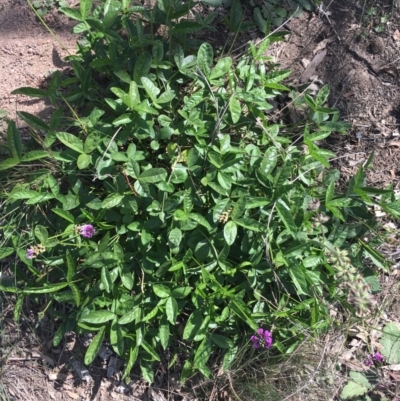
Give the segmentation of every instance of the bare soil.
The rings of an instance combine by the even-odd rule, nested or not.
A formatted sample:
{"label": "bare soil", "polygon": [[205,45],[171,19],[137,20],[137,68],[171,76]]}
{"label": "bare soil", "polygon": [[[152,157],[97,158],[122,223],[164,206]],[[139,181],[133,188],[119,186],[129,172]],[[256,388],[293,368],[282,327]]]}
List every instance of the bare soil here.
{"label": "bare soil", "polygon": [[45,16],[45,21],[57,36],[58,42],[40,22],[24,0],[0,0],[0,73],[1,77],[0,92],[0,109],[8,110],[8,117],[15,119],[17,111],[25,111],[46,119],[51,113],[52,107],[43,100],[34,99],[19,95],[11,95],[12,91],[20,87],[40,87],[55,70],[64,68],[67,64],[61,59],[74,51],[77,37],[70,32],[75,24],[55,10]]}
{"label": "bare soil", "polygon": [[[291,80],[296,84],[330,85],[329,107],[337,107],[341,112],[341,118],[351,124],[353,128],[350,133],[345,136],[339,134],[331,136],[325,145],[330,147],[340,158],[333,164],[340,169],[342,174],[347,178],[354,175],[360,164],[365,162],[373,150],[375,155],[372,169],[368,171],[369,184],[382,188],[392,183],[397,188],[399,184],[400,174],[400,140],[399,136],[400,112],[399,74],[400,62],[400,13],[399,2],[392,0],[371,1],[339,0],[324,0],[323,11],[304,14],[300,19],[292,19],[286,26],[292,33],[286,42],[275,44],[274,55],[279,63],[292,71]],[[381,24],[382,17],[388,19],[387,23]]]}

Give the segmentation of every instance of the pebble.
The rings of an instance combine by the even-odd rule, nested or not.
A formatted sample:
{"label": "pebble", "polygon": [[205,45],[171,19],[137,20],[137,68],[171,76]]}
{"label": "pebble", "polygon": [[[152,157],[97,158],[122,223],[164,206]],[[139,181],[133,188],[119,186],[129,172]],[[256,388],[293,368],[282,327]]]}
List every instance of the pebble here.
{"label": "pebble", "polygon": [[374,54],[378,54],[383,52],[385,46],[384,45],[383,39],[379,37],[376,37],[371,41],[370,46],[371,50]]}

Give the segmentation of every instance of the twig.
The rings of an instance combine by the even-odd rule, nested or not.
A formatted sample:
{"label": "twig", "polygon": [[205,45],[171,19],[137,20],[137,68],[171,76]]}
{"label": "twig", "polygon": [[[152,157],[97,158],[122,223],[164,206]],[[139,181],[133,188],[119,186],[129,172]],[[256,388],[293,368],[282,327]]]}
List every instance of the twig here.
{"label": "twig", "polygon": [[228,374],[227,374],[230,386],[230,387],[236,398],[240,401],[242,401],[240,397],[239,397],[234,389],[232,382],[232,379],[230,374],[228,371]]}
{"label": "twig", "polygon": [[[122,128],[122,127],[123,126],[119,127],[110,140],[100,160],[97,164],[98,166],[104,159],[105,155],[110,147],[112,142],[115,138],[119,132]],[[92,181],[94,181],[98,178],[98,174],[96,172],[96,174]]]}

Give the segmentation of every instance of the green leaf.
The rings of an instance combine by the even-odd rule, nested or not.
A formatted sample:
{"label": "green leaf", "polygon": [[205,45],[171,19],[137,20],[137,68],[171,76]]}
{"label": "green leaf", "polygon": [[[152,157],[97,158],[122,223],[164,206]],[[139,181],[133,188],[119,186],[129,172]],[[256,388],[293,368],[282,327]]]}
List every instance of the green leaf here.
{"label": "green leaf", "polygon": [[260,165],[260,170],[262,174],[267,175],[271,173],[274,169],[276,165],[277,161],[278,153],[277,148],[273,146],[270,146],[266,151],[263,157],[262,161]]}
{"label": "green leaf", "polygon": [[152,368],[151,363],[145,360],[141,360],[140,366],[142,375],[144,380],[149,383],[153,383],[154,381],[154,372]]}
{"label": "green leaf", "polygon": [[68,282],[63,282],[65,283],[60,283],[45,285],[43,287],[33,288],[27,287],[22,291],[26,294],[43,294],[57,292],[62,289],[68,286]]}
{"label": "green leaf", "polygon": [[147,322],[153,320],[157,315],[159,311],[159,307],[157,306],[155,306],[149,313],[142,318],[142,322]]}
{"label": "green leaf", "polygon": [[204,339],[199,346],[196,351],[194,358],[194,367],[198,368],[206,366],[206,364],[211,354],[212,347],[211,346],[211,341],[208,339]]}
{"label": "green leaf", "polygon": [[41,159],[46,157],[50,157],[50,153],[46,151],[42,150],[34,150],[26,153],[21,157],[21,162],[27,162],[36,160]]}
{"label": "green leaf", "polygon": [[344,387],[341,393],[340,397],[346,400],[346,399],[350,399],[367,393],[368,392],[368,388],[353,381],[349,381]]}
{"label": "green leaf", "polygon": [[156,352],[153,347],[144,340],[143,340],[141,344],[141,345],[153,359],[153,360],[160,361],[160,358]]}
{"label": "green leaf", "polygon": [[34,230],[34,233],[37,238],[40,242],[41,244],[45,246],[48,238],[48,232],[46,228],[40,225],[37,225]]}
{"label": "green leaf", "polygon": [[168,236],[169,246],[172,248],[177,248],[179,245],[183,237],[182,232],[179,228],[175,228],[171,230]]}
{"label": "green leaf", "polygon": [[297,292],[297,294],[302,295],[308,295],[308,286],[306,278],[304,274],[299,265],[293,264],[291,264],[289,271],[290,276],[292,279],[294,285],[295,285]]}
{"label": "green leaf", "polygon": [[389,364],[400,364],[400,329],[397,323],[387,323],[383,330],[383,334],[379,342],[383,346],[382,353],[386,358],[386,362]]}
{"label": "green leaf", "polygon": [[141,81],[146,92],[151,99],[154,103],[157,103],[157,96],[159,95],[160,91],[161,90],[157,88],[151,80],[146,77],[141,77]]}
{"label": "green leaf", "polygon": [[113,24],[121,8],[121,4],[119,1],[113,0],[107,0],[104,7],[104,11],[103,24],[106,29],[110,28]]}
{"label": "green leaf", "polygon": [[104,209],[110,209],[117,206],[121,203],[125,196],[126,195],[121,195],[117,193],[113,193],[109,195],[103,200],[101,207]]}
{"label": "green leaf", "polygon": [[83,19],[80,10],[67,7],[62,7],[58,9],[70,18],[80,21],[84,20]]}
{"label": "green leaf", "polygon": [[166,170],[162,168],[151,168],[147,170],[146,170],[139,175],[138,180],[142,182],[143,183],[157,183],[166,180],[167,174]]}
{"label": "green leaf", "polygon": [[216,334],[212,334],[211,337],[211,341],[221,348],[226,349],[230,349],[232,344],[232,343],[227,337],[220,335]]}
{"label": "green leaf", "polygon": [[291,71],[288,71],[283,70],[279,71],[274,71],[270,73],[265,76],[265,83],[275,83],[279,82],[284,79],[288,77],[291,73]]}
{"label": "green leaf", "polygon": [[170,296],[171,295],[171,291],[170,288],[164,285],[160,284],[157,284],[153,285],[153,290],[156,295],[161,298],[166,298]]}
{"label": "green leaf", "polygon": [[[134,109],[140,102],[140,97],[138,87],[136,82],[132,81],[129,85],[129,91],[126,100],[126,104],[132,109]],[[119,119],[118,121],[120,125],[121,123],[121,119]]]}
{"label": "green leaf", "polygon": [[134,283],[133,273],[129,267],[129,265],[124,265],[121,271],[120,270],[120,275],[121,281],[124,287],[128,289],[128,290],[132,290]]}
{"label": "green leaf", "polygon": [[[187,286],[188,287],[180,287],[173,289],[171,295],[175,298],[184,298],[189,295],[192,291],[193,290],[192,288]],[[171,271],[170,269],[169,271]]]}
{"label": "green leaf", "polygon": [[238,351],[238,347],[237,346],[232,348],[224,355],[222,366],[223,372],[227,372],[230,370],[233,363],[236,357]]}
{"label": "green leaf", "polygon": [[88,154],[94,151],[102,141],[103,139],[100,133],[96,131],[94,131],[89,134],[86,138],[84,145],[84,152]]}
{"label": "green leaf", "polygon": [[224,229],[224,236],[226,243],[230,246],[233,244],[236,238],[237,234],[237,226],[235,222],[233,221],[229,221],[225,224]]}
{"label": "green leaf", "polygon": [[198,66],[202,72],[203,72],[206,77],[209,77],[210,73],[210,68],[213,61],[213,51],[212,47],[209,43],[205,42],[200,47],[198,51],[197,58],[197,62]]}
{"label": "green leaf", "polygon": [[6,170],[11,168],[19,164],[19,159],[13,158],[9,158],[5,160],[0,162],[0,171]]}
{"label": "green leaf", "polygon": [[243,11],[242,6],[240,0],[233,0],[232,6],[230,12],[229,22],[229,26],[230,30],[234,32],[238,32],[240,30],[243,18]]}
{"label": "green leaf", "polygon": [[132,347],[131,347],[129,351],[129,355],[127,363],[123,374],[122,379],[125,379],[130,373],[137,359],[139,352],[139,348],[136,346]]}
{"label": "green leaf", "polygon": [[246,305],[241,299],[237,298],[232,298],[229,304],[229,308],[240,318],[246,323],[254,330],[258,330],[258,326],[257,324],[252,317],[250,311]]}
{"label": "green leaf", "polygon": [[327,189],[326,195],[326,199],[325,200],[328,205],[333,198],[334,194],[335,182],[333,181],[331,181]]}
{"label": "green leaf", "polygon": [[84,153],[83,148],[83,142],[78,138],[74,135],[66,132],[59,132],[55,134],[57,135],[56,136],[60,142],[61,142],[68,147],[80,153]]}
{"label": "green leaf", "polygon": [[228,57],[222,57],[224,58],[220,58],[215,66],[212,70],[210,76],[210,80],[212,80],[218,78],[222,76],[228,72],[232,64],[232,58]]}
{"label": "green leaf", "polygon": [[371,247],[366,243],[360,240],[358,241],[363,245],[364,254],[365,256],[370,258],[375,265],[379,268],[388,273],[390,272],[390,268],[388,265],[387,260],[378,250],[374,249]]}
{"label": "green leaf", "polygon": [[141,53],[137,60],[135,64],[133,75],[133,78],[136,83],[136,84],[141,85],[141,77],[145,77],[149,74],[151,66],[152,59],[152,55],[148,52],[145,52]]}
{"label": "green leaf", "polygon": [[85,354],[84,361],[85,365],[90,365],[94,360],[100,350],[101,347],[105,336],[105,331],[106,327],[104,326],[103,326],[96,335],[91,342]]}
{"label": "green leaf", "polygon": [[69,283],[69,284],[76,306],[79,306],[81,302],[81,294],[77,286],[73,283]]}
{"label": "green leaf", "polygon": [[84,153],[83,153],[81,154],[80,154],[77,160],[77,165],[80,170],[84,169],[90,165],[91,163],[91,157],[88,155]]}
{"label": "green leaf", "polygon": [[49,193],[43,193],[45,194],[40,194],[36,196],[31,198],[27,201],[26,200],[26,204],[31,205],[37,204],[54,198],[54,195],[53,195]]}
{"label": "green leaf", "polygon": [[293,216],[291,212],[283,202],[282,204],[279,200],[276,204],[276,209],[281,219],[285,226],[288,230],[294,237],[297,232],[297,227],[294,221]]}
{"label": "green leaf", "polygon": [[167,299],[166,306],[165,304],[167,318],[169,322],[173,325],[177,324],[176,323],[176,319],[178,312],[178,306],[177,302],[174,297],[170,297]]}
{"label": "green leaf", "polygon": [[52,211],[53,212],[71,223],[75,223],[75,220],[73,215],[69,212],[65,210],[56,208],[53,208]]}
{"label": "green leaf", "polygon": [[124,82],[128,84],[132,83],[131,82],[131,76],[124,70],[117,70],[119,71],[114,71],[114,74]]}
{"label": "green leaf", "polygon": [[42,130],[46,132],[49,130],[49,127],[43,120],[36,116],[27,112],[24,112],[20,111],[22,112],[17,112],[18,116],[23,120],[32,128],[38,130]]}
{"label": "green leaf", "polygon": [[107,267],[103,266],[101,270],[101,282],[104,288],[107,293],[110,293],[112,288],[112,281],[110,273]]}
{"label": "green leaf", "polygon": [[115,315],[114,313],[106,310],[100,310],[98,311],[90,311],[86,313],[81,315],[81,317],[79,321],[96,324],[106,323],[107,322],[114,319]]}
{"label": "green leaf", "polygon": [[159,327],[159,335],[161,346],[165,351],[169,344],[170,331],[170,328],[169,323],[165,317],[164,315],[160,322]]}
{"label": "green leaf", "polygon": [[351,371],[349,374],[350,378],[355,382],[369,389],[372,387],[372,386],[367,377],[363,374],[359,372]]}
{"label": "green leaf", "polygon": [[66,278],[69,284],[72,281],[76,273],[76,268],[75,263],[69,251],[67,250],[66,254],[67,268],[67,273]]}
{"label": "green leaf", "polygon": [[239,218],[234,220],[236,224],[245,228],[249,230],[257,232],[261,232],[266,230],[266,226],[251,218]]}
{"label": "green leaf", "polygon": [[137,307],[136,307],[122,316],[118,321],[119,324],[122,325],[128,324],[135,320],[137,315]]}
{"label": "green leaf", "polygon": [[232,121],[235,125],[239,120],[241,115],[241,107],[240,102],[237,98],[236,96],[232,96],[229,102],[229,110],[231,114]]}
{"label": "green leaf", "polygon": [[118,354],[116,355],[122,356],[124,351],[124,337],[122,329],[122,327],[118,324],[116,320],[115,319],[111,326],[110,331],[110,342],[114,351]]}
{"label": "green leaf", "polygon": [[17,159],[21,159],[22,155],[22,144],[20,134],[16,126],[15,122],[11,120],[8,124],[7,135],[7,143],[8,147],[10,150],[13,158]]}
{"label": "green leaf", "polygon": [[[3,259],[12,254],[15,252],[14,248],[8,247],[1,247],[0,250],[0,260]],[[1,283],[1,279],[0,281]]]}
{"label": "green leaf", "polygon": [[80,12],[83,19],[86,19],[90,14],[92,6],[92,0],[80,0]]}
{"label": "green leaf", "polygon": [[160,104],[168,103],[174,99],[176,97],[176,93],[172,90],[167,90],[167,91],[161,94],[157,100],[157,103]]}
{"label": "green leaf", "polygon": [[28,87],[21,87],[11,92],[11,94],[15,95],[19,94],[28,96],[33,97],[47,97],[48,95],[46,91],[40,89]]}

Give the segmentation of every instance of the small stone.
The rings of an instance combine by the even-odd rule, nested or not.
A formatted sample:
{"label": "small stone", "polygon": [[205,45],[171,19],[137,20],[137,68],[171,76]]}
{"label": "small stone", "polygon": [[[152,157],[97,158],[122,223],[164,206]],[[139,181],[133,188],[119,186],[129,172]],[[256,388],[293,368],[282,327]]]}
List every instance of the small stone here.
{"label": "small stone", "polygon": [[378,37],[376,37],[371,41],[370,46],[371,50],[374,54],[378,54],[383,52],[385,46],[382,38]]}

